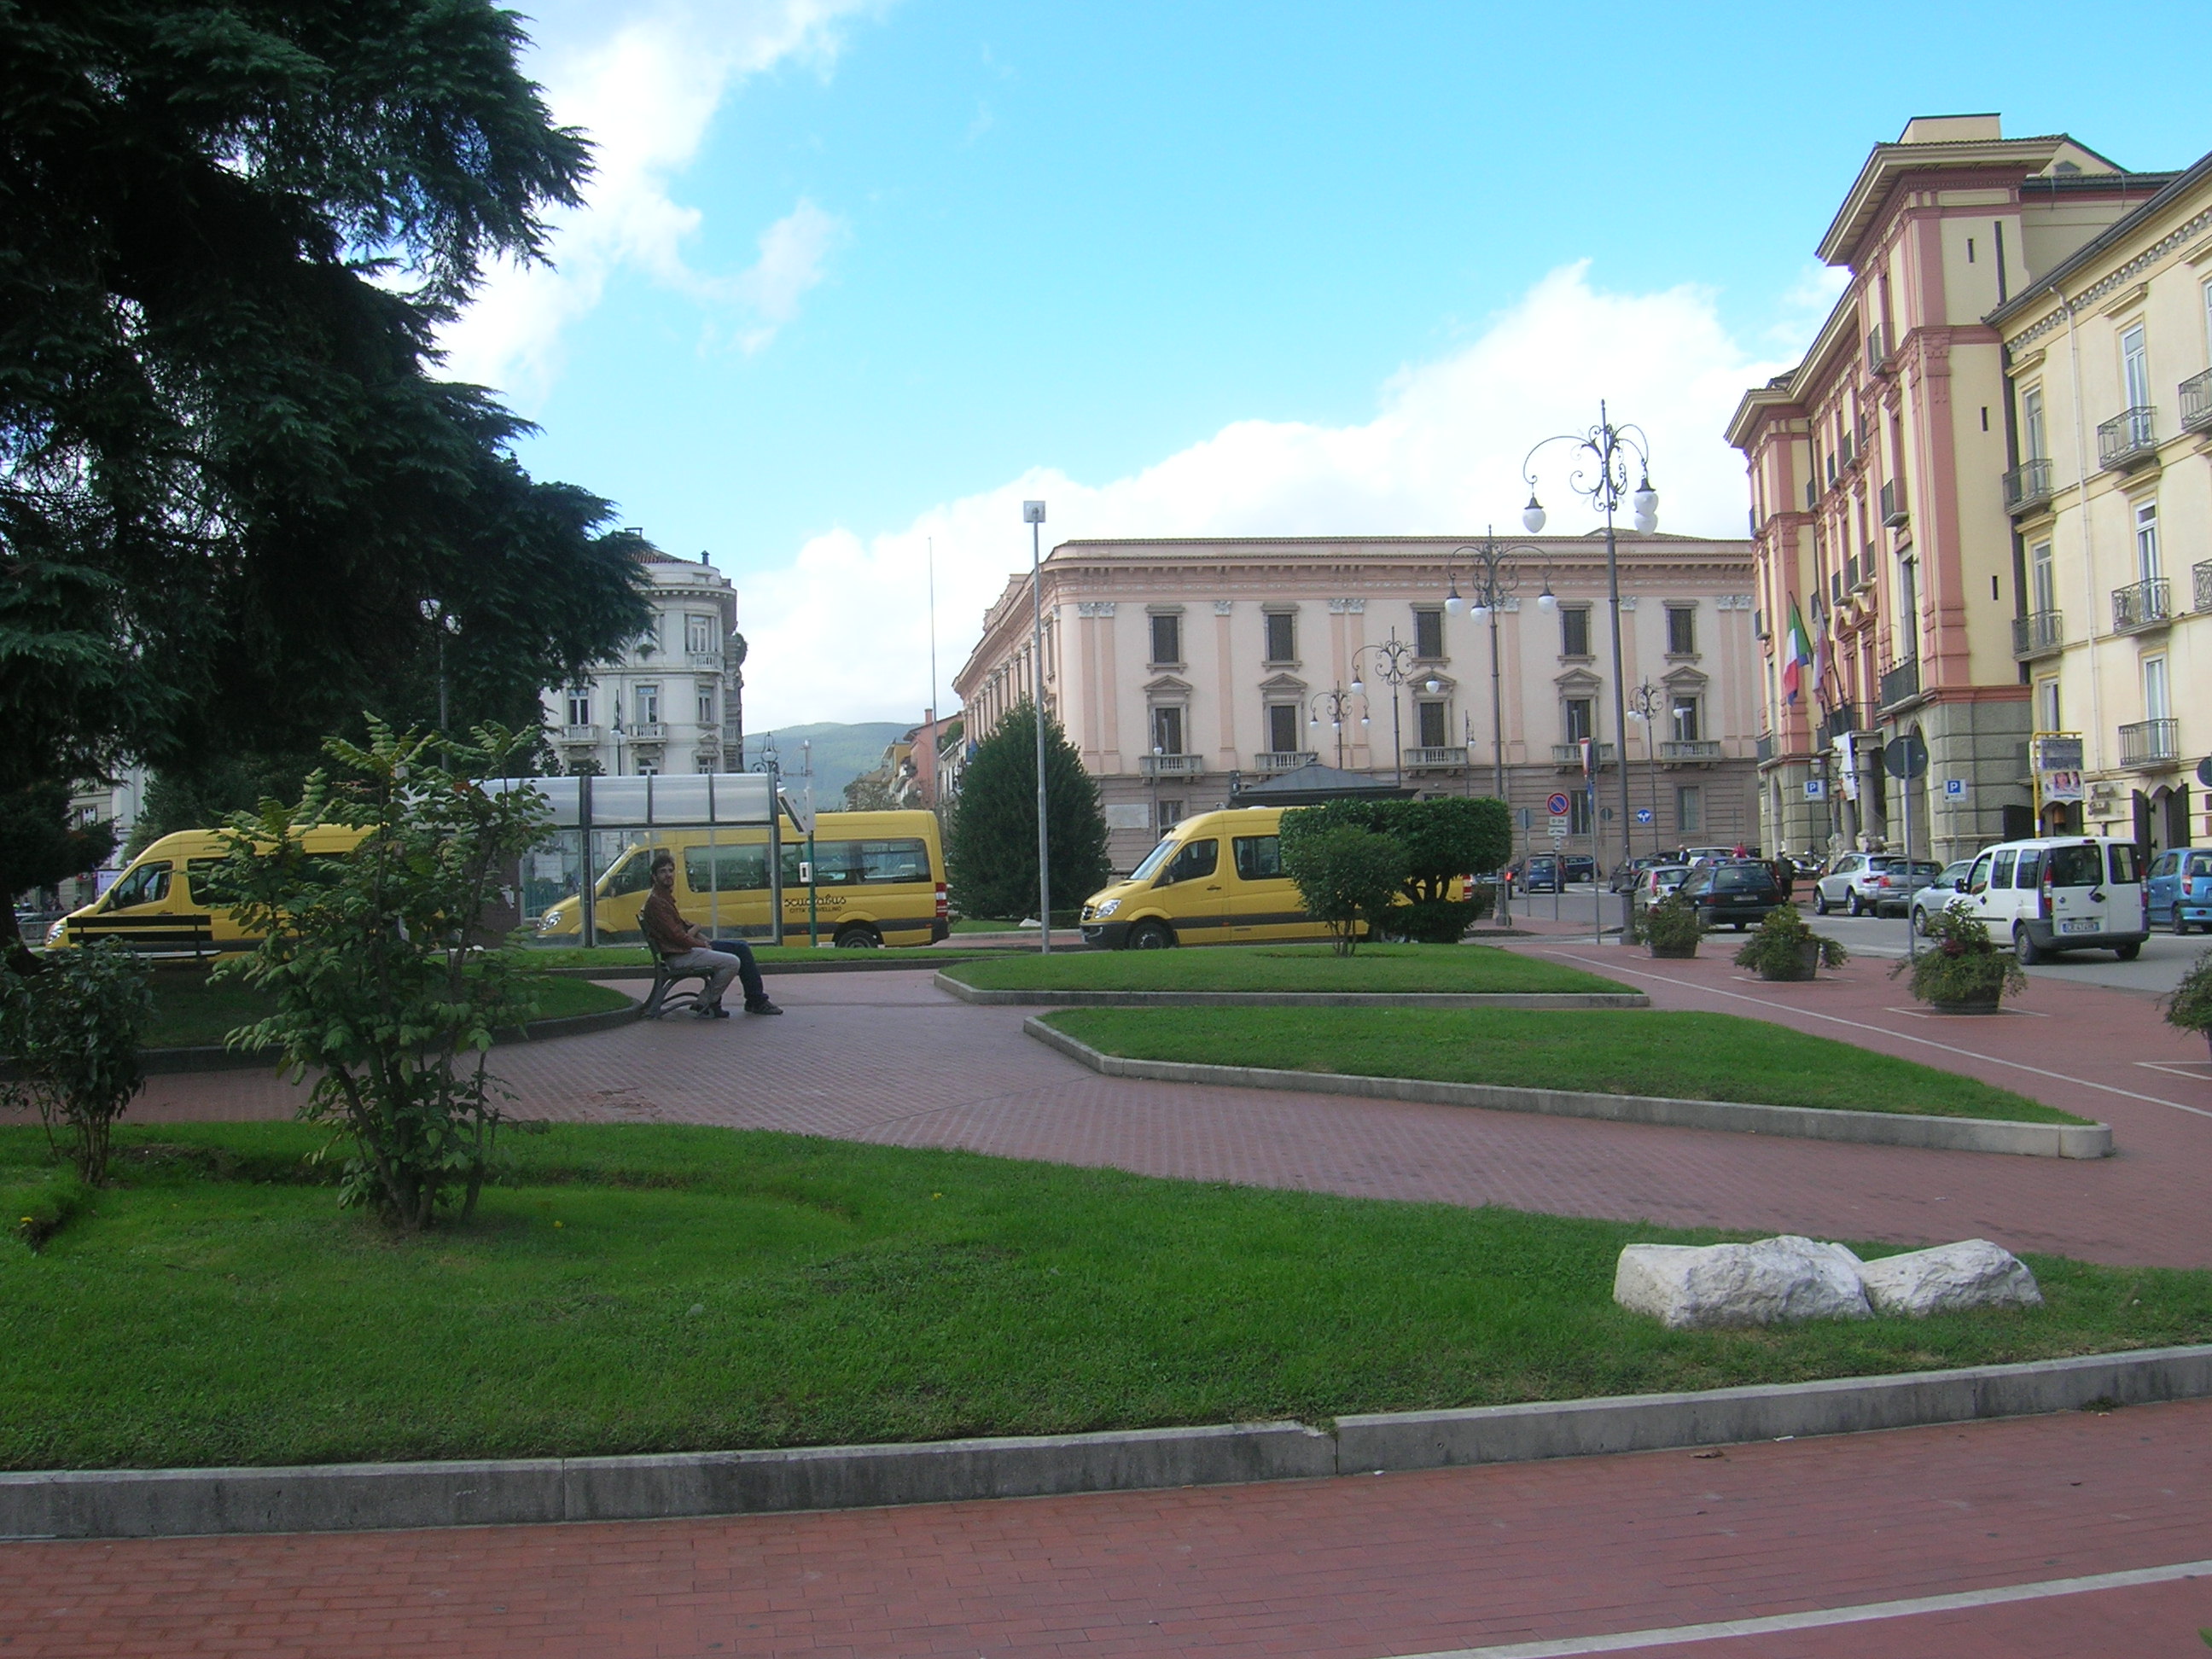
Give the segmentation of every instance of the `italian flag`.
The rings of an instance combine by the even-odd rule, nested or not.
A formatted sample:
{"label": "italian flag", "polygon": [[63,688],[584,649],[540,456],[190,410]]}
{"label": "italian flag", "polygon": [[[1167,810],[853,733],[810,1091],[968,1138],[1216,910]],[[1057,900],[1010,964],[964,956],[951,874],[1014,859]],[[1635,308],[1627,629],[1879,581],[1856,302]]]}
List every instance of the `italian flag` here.
{"label": "italian flag", "polygon": [[1793,598],[1788,633],[1786,637],[1782,684],[1785,693],[1785,702],[1795,703],[1803,690],[1804,672],[1812,663],[1812,652],[1803,621],[1796,603]]}

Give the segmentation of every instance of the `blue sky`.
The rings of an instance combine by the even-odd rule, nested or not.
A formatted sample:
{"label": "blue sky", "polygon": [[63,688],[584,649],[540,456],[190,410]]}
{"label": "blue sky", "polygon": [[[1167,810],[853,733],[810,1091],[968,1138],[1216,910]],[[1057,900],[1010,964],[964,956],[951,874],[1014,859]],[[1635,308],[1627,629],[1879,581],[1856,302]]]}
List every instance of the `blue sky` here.
{"label": "blue sky", "polygon": [[[915,716],[928,696],[923,556],[935,542],[941,682],[972,644],[981,608],[1028,555],[1015,501],[1045,495],[1053,535],[1451,532],[1514,519],[1518,457],[1537,436],[1594,419],[1599,395],[1651,430],[1664,528],[1727,534],[1742,524],[1740,471],[1717,433],[1741,387],[1790,362],[1836,291],[1811,251],[1869,149],[1919,112],[2001,110],[2010,135],[2063,130],[2131,167],[2179,167],[2211,147],[2199,86],[2209,29],[2203,5],[2135,5],[2110,29],[2055,5],[1607,6],[1122,4],[1085,9],[957,0],[645,0],[631,4],[550,0],[534,9],[532,72],[601,148],[591,205],[560,225],[555,272],[500,273],[449,338],[453,372],[494,383],[544,429],[525,453],[532,469],[604,493],[665,547],[713,558],[739,586],[752,723]],[[1571,503],[1555,501],[1554,528],[1581,528]]]}

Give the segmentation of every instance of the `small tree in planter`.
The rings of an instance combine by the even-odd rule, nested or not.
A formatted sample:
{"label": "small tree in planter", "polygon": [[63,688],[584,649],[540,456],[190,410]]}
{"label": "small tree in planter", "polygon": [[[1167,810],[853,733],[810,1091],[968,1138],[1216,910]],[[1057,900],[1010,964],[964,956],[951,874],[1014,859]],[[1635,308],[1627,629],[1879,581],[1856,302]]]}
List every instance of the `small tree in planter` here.
{"label": "small tree in planter", "polygon": [[1356,945],[1358,923],[1364,919],[1372,927],[1390,906],[1406,874],[1407,860],[1402,848],[1389,836],[1347,826],[1325,830],[1318,835],[1285,838],[1281,854],[1284,871],[1297,886],[1309,913],[1331,927],[1338,955],[1351,955]]}
{"label": "small tree in planter", "polygon": [[1837,967],[1847,959],[1847,952],[1839,943],[1816,934],[1794,905],[1786,905],[1771,911],[1737,951],[1733,960],[1739,966],[1756,970],[1764,980],[1777,981],[1813,980],[1819,966]]}
{"label": "small tree in planter", "polygon": [[2164,1002],[2165,1018],[2169,1024],[2181,1030],[2198,1031],[2212,1046],[2212,950],[2203,952]]}
{"label": "small tree in planter", "polygon": [[1892,969],[1892,976],[1909,972],[1911,994],[1942,1012],[1995,1013],[2003,995],[2025,989],[2027,977],[2011,951],[1996,948],[1985,925],[1962,904],[1955,903],[1929,913],[1926,929],[1930,946]]}
{"label": "small tree in planter", "polygon": [[1640,931],[1652,957],[1664,958],[1688,958],[1696,956],[1698,942],[1704,931],[1694,904],[1672,893],[1644,912]]}
{"label": "small tree in planter", "polygon": [[52,955],[33,975],[0,968],[0,1048],[15,1068],[16,1080],[0,1085],[0,1104],[38,1111],[55,1153],[69,1158],[84,1184],[96,1186],[105,1179],[113,1121],[145,1084],[139,1055],[140,1036],[153,1011],[148,966],[119,941],[102,940]]}

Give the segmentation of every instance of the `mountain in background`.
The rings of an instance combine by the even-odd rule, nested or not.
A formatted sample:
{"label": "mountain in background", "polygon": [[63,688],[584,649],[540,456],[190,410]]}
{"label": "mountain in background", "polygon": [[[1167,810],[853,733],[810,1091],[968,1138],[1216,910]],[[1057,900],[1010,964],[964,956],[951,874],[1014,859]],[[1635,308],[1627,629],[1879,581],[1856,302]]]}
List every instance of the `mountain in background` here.
{"label": "mountain in background", "polygon": [[[818,811],[842,810],[843,787],[854,778],[878,768],[886,746],[912,729],[912,723],[878,721],[848,724],[822,723],[787,726],[773,732],[780,765],[788,788],[805,764],[808,752],[801,744],[811,742],[814,803]],[[759,763],[769,732],[748,732],[744,737],[748,767]]]}

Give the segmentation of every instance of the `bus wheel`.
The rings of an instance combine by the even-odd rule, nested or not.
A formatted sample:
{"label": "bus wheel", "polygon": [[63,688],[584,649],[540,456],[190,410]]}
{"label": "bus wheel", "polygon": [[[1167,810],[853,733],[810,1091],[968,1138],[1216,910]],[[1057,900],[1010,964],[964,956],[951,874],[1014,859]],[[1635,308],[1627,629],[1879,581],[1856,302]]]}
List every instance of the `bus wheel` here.
{"label": "bus wheel", "polygon": [[1171,948],[1175,943],[1172,934],[1163,924],[1156,921],[1146,921],[1139,924],[1130,931],[1127,939],[1127,948],[1137,950],[1152,950]]}
{"label": "bus wheel", "polygon": [[834,945],[838,949],[878,949],[883,947],[883,939],[878,931],[871,925],[855,923],[840,928],[835,935]]}

